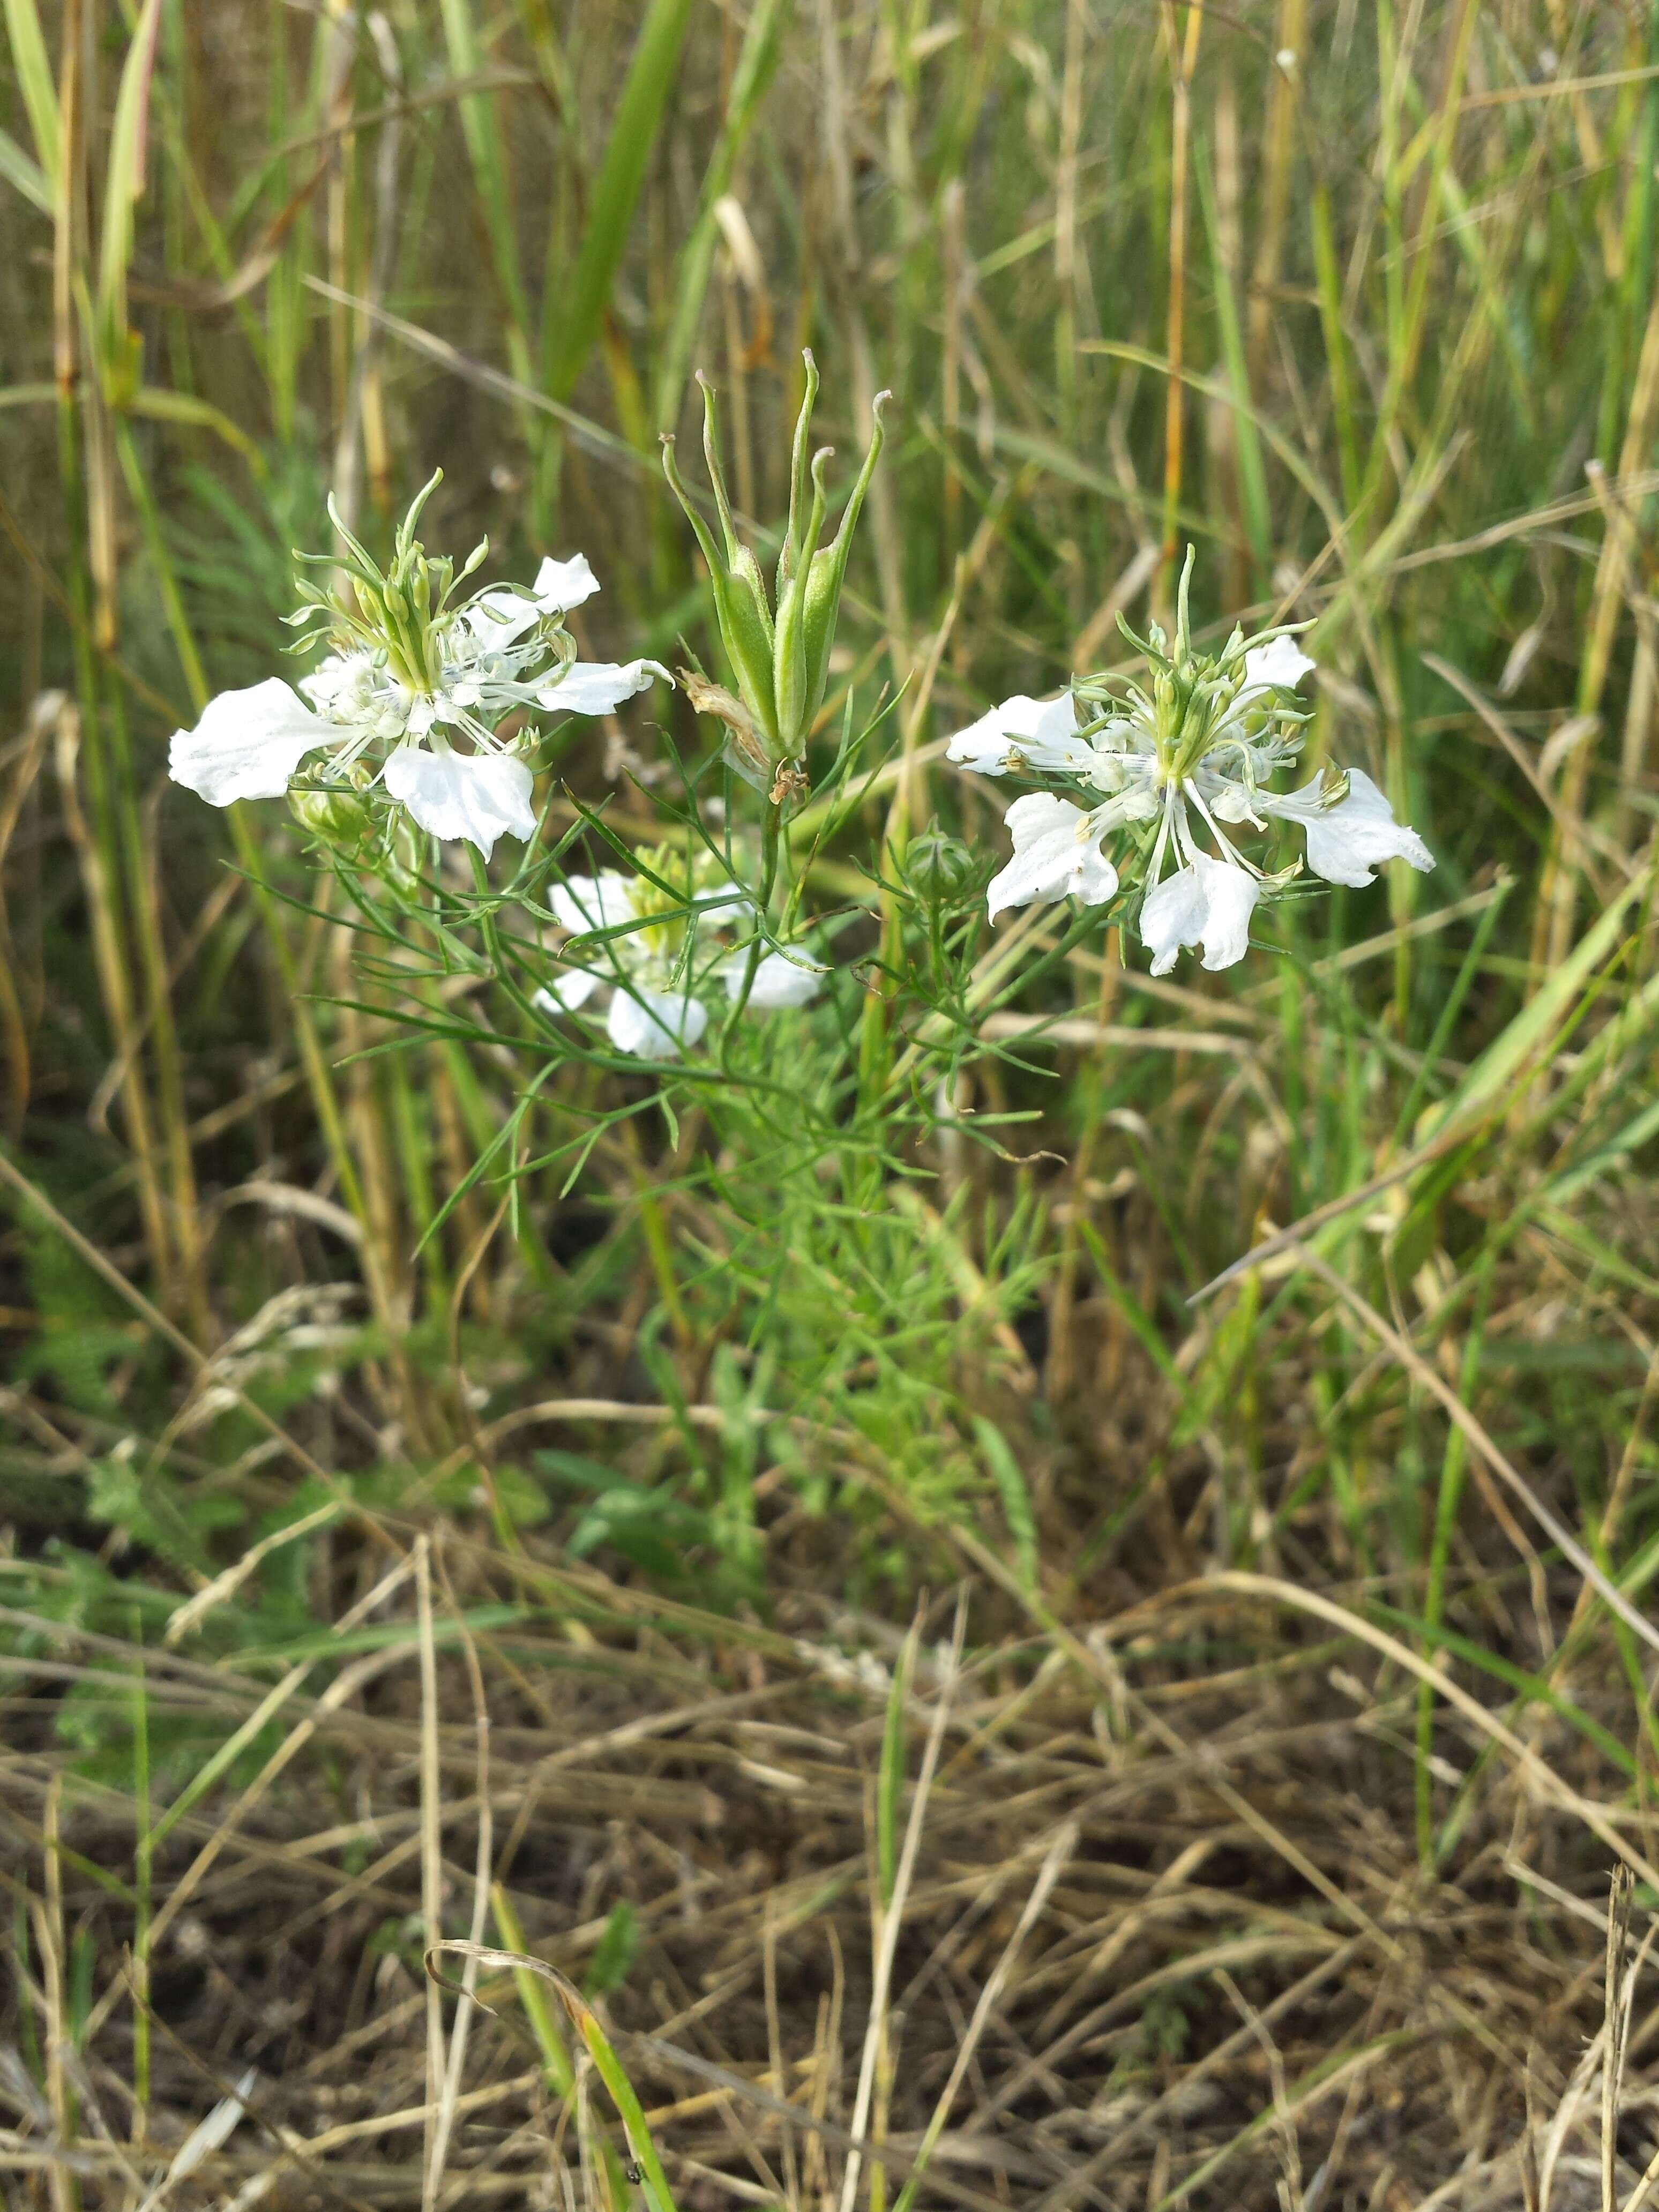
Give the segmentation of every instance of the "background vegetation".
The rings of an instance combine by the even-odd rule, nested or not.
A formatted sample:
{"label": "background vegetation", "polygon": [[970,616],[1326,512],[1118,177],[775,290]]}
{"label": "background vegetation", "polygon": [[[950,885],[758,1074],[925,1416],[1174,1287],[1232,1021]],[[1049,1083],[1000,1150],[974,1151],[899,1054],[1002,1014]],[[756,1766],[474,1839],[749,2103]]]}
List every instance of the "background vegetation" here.
{"label": "background vegetation", "polygon": [[[1337,2207],[1637,2205],[1653,2170],[1659,2012],[1634,1952],[1656,1923],[1653,1399],[1659,1316],[1653,889],[1659,16],[1618,0],[653,0],[7,2],[0,144],[3,1206],[0,2165],[9,2200],[45,2206],[623,2204],[630,2148],[551,1991],[477,1964],[496,2015],[452,2008],[420,1967],[440,1936],[530,1948],[580,1981],[615,2035],[679,2204]],[[437,463],[429,535],[514,575],[580,547],[603,575],[590,648],[713,659],[706,597],[655,442],[694,426],[692,368],[719,379],[741,509],[775,524],[805,343],[845,459],[890,385],[890,442],[859,542],[824,729],[890,702],[866,806],[818,864],[852,960],[875,945],[871,839],[890,835],[890,897],[939,904],[904,845],[936,815],[994,862],[1000,811],[935,762],[984,702],[1109,662],[1194,540],[1205,617],[1314,620],[1314,746],[1371,770],[1437,851],[1437,873],[1274,909],[1272,946],[1226,975],[1149,980],[1135,945],[1086,938],[997,1013],[922,1137],[851,1206],[806,1201],[623,1079],[520,1061],[396,1029],[276,805],[216,817],[165,781],[166,738],[214,690],[272,672],[295,545],[325,544],[327,491],[373,544]],[[562,757],[555,823],[579,801],[645,830],[652,778],[713,739],[662,690]]]}

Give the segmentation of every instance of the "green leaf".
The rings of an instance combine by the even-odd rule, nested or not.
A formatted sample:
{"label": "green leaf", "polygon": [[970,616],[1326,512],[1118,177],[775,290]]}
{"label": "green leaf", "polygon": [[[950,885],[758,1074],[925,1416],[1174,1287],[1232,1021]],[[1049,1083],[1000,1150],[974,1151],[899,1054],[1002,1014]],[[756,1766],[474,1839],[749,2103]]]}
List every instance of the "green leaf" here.
{"label": "green leaf", "polygon": [[1213,179],[1206,148],[1200,144],[1196,166],[1200,195],[1210,248],[1214,301],[1225,373],[1234,401],[1232,417],[1239,495],[1245,530],[1259,580],[1265,581],[1271,568],[1272,538],[1269,500],[1263,457],[1250,398],[1246,356],[1233,288],[1232,273],[1222,256]]}
{"label": "green leaf", "polygon": [[[490,94],[479,91],[458,101],[459,119],[483,214],[491,251],[516,331],[522,334],[527,319],[511,198],[502,154],[502,137]],[[464,81],[481,75],[487,66],[487,58],[468,0],[441,0],[441,10],[450,65],[457,79]],[[523,374],[524,362],[515,347],[514,369]]]}

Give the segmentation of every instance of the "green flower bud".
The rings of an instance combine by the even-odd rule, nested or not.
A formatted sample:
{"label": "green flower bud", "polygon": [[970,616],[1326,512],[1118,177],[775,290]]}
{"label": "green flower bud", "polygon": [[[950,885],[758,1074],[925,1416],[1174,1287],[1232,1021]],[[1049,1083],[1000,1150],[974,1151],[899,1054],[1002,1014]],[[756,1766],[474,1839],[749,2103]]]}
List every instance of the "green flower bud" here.
{"label": "green flower bud", "polygon": [[973,880],[975,866],[974,856],[966,845],[933,823],[910,841],[904,855],[903,872],[911,886],[927,904],[943,903],[961,895]]}
{"label": "green flower bud", "polygon": [[364,793],[353,786],[295,787],[291,787],[288,794],[290,811],[297,823],[310,836],[343,852],[356,852],[367,840],[374,828],[374,812]]}

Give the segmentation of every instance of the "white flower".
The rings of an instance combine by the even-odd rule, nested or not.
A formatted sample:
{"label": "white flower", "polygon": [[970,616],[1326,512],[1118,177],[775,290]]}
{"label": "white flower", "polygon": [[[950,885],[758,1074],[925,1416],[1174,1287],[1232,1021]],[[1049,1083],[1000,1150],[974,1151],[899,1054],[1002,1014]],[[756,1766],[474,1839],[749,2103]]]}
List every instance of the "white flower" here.
{"label": "white flower", "polygon": [[1119,880],[1116,870],[1100,849],[1099,839],[1109,825],[1098,819],[1104,809],[1091,814],[1069,802],[1047,793],[1030,793],[1015,801],[1005,818],[1014,841],[1014,857],[988,886],[988,917],[993,921],[1006,907],[1038,902],[1049,903],[1074,894],[1089,904],[1102,904],[1114,896]]}
{"label": "white flower", "polygon": [[[327,753],[324,784],[350,776],[359,789],[378,782],[421,829],[442,840],[466,840],[489,858],[500,835],[527,839],[535,834],[532,777],[516,735],[503,742],[495,732],[509,713],[605,714],[669,672],[646,659],[619,665],[565,660],[571,642],[558,629],[562,617],[599,589],[586,556],[544,561],[530,591],[495,586],[463,604],[426,610],[425,583],[410,597],[422,550],[401,532],[392,578],[353,556],[368,591],[334,600],[312,594],[312,609],[345,640],[294,689],[276,678],[213,700],[193,731],[175,732],[169,754],[172,776],[214,804],[283,794],[307,756]],[[373,755],[373,777],[357,767]],[[379,609],[373,626],[362,609]]]}
{"label": "white flower", "polygon": [[1240,702],[1271,690],[1292,691],[1304,676],[1313,671],[1317,664],[1302,652],[1294,637],[1281,634],[1247,651],[1244,659],[1244,682]]}
{"label": "white flower", "polygon": [[1147,892],[1139,923],[1142,939],[1152,954],[1152,974],[1159,976],[1173,968],[1180,948],[1202,943],[1204,968],[1213,970],[1228,967],[1243,958],[1248,947],[1250,919],[1261,892],[1259,879],[1235,862],[1213,860],[1195,849],[1188,863]]}
{"label": "white flower", "polygon": [[1213,660],[1193,653],[1187,638],[1184,605],[1172,662],[1161,632],[1151,650],[1159,672],[1151,696],[1131,684],[1126,711],[1106,716],[1103,683],[1085,680],[1079,689],[1088,737],[1081,736],[1073,694],[1047,702],[1017,695],[949,741],[949,758],[980,774],[1061,775],[1103,795],[1092,809],[1044,791],[1020,797],[1006,813],[1014,855],[987,889],[989,919],[1010,906],[1076,896],[1092,905],[1109,901],[1121,880],[1103,841],[1130,822],[1158,820],[1144,874],[1140,931],[1157,975],[1169,971],[1182,946],[1200,945],[1206,969],[1226,968],[1244,956],[1254,909],[1284,882],[1239,850],[1230,835],[1243,824],[1264,832],[1278,819],[1304,829],[1309,867],[1334,884],[1367,884],[1377,863],[1397,858],[1422,871],[1435,865],[1424,840],[1395,818],[1383,794],[1364,773],[1328,770],[1298,792],[1276,793],[1273,781],[1300,751],[1302,719],[1288,695],[1315,664],[1283,634]]}
{"label": "white flower", "polygon": [[[718,977],[730,999],[744,999],[751,947],[741,945],[711,963],[696,957],[704,946],[719,949],[724,934],[753,910],[750,900],[731,878],[691,886],[679,907],[666,902],[660,886],[644,875],[606,869],[593,876],[573,876],[550,886],[549,905],[556,921],[570,935],[573,964],[536,995],[535,1003],[549,1012],[574,1012],[603,991],[609,992],[606,1032],[617,1049],[636,1056],[669,1058],[696,1044],[706,1032],[710,1013],[707,1001]],[[818,990],[823,971],[797,951],[772,951],[757,960],[745,1004],[753,1012],[803,1005]]]}
{"label": "white flower", "polygon": [[218,807],[241,799],[283,796],[301,763],[308,754],[338,742],[342,733],[313,712],[288,684],[274,677],[248,689],[221,694],[208,703],[193,731],[176,731],[169,745],[170,776]]}
{"label": "white flower", "polygon": [[1363,770],[1346,771],[1346,793],[1333,805],[1323,795],[1323,778],[1318,778],[1297,792],[1279,797],[1264,794],[1261,802],[1265,811],[1279,817],[1301,823],[1305,830],[1308,863],[1315,872],[1331,883],[1358,887],[1373,882],[1376,864],[1400,858],[1421,872],[1434,867],[1434,858],[1418,832],[1397,823],[1385,794]]}
{"label": "white flower", "polygon": [[1085,775],[1100,762],[1097,746],[1079,736],[1075,701],[1069,692],[1046,702],[1024,695],[1014,695],[949,740],[946,757],[951,763],[995,777],[1028,769]]}
{"label": "white flower", "polygon": [[537,819],[532,803],[532,777],[524,762],[503,753],[454,754],[445,746],[434,750],[405,743],[388,756],[382,775],[388,793],[404,805],[418,827],[441,840],[471,842],[488,861],[497,837],[504,833],[526,842],[534,836]]}

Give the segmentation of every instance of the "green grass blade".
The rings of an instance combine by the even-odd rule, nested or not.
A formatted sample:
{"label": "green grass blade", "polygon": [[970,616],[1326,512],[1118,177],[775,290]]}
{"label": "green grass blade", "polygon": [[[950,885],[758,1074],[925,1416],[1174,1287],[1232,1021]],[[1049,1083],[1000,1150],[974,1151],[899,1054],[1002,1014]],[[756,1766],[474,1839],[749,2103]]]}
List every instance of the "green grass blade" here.
{"label": "green grass blade", "polygon": [[676,82],[691,10],[691,0],[652,0],[637,40],[597,179],[568,303],[546,369],[547,387],[554,398],[567,399],[574,389],[598,337],[671,91]]}
{"label": "green grass blade", "polygon": [[1002,1431],[987,1417],[975,1416],[973,1424],[982,1456],[994,1479],[1014,1542],[1016,1571],[1023,1587],[1034,1591],[1038,1581],[1038,1534],[1025,1475]]}
{"label": "green grass blade", "polygon": [[440,1987],[477,2002],[463,1984],[453,1983],[439,1972],[434,1962],[441,1954],[457,1956],[482,1966],[511,1970],[517,1978],[539,1977],[553,1984],[621,2118],[638,2181],[643,2187],[648,2212],[678,2212],[639,2100],[599,2018],[574,1984],[544,1960],[520,1949],[501,1949],[463,1941],[447,1940],[433,1944],[425,1954],[426,1972]]}
{"label": "green grass blade", "polygon": [[1199,193],[1210,251],[1214,303],[1225,374],[1234,398],[1232,415],[1239,496],[1246,534],[1260,585],[1265,582],[1272,566],[1272,527],[1265,467],[1251,400],[1244,342],[1233,289],[1232,275],[1222,255],[1213,176],[1207,148],[1200,138],[1194,149]]}
{"label": "green grass blade", "polygon": [[4,0],[7,30],[13,63],[34,141],[40,167],[47,178],[56,174],[58,157],[59,112],[56,83],[48,58],[36,0]]}
{"label": "green grass blade", "polygon": [[53,196],[46,173],[10,134],[0,131],[0,178],[43,213],[50,215],[53,209]]}
{"label": "green grass blade", "polygon": [[[502,138],[489,91],[467,94],[458,102],[459,119],[494,260],[511,318],[509,348],[515,375],[528,374],[527,316],[512,201],[502,150]],[[471,0],[441,0],[441,17],[450,66],[457,78],[465,81],[483,74],[488,58],[474,20]]]}
{"label": "green grass blade", "polygon": [[733,76],[723,125],[707,170],[691,234],[681,255],[673,319],[655,386],[654,417],[661,426],[672,425],[699,329],[718,232],[717,204],[729,189],[736,163],[757,119],[762,99],[776,70],[795,0],[761,0],[750,21]]}
{"label": "green grass blade", "polygon": [[[570,2096],[576,2081],[568,2048],[550,2003],[534,1975],[521,1967],[514,1969],[514,1983],[541,2054],[550,2087],[562,2099]],[[521,1924],[501,1883],[493,1883],[490,1893],[492,1912],[504,1946],[511,1951],[524,1953],[526,1945]]]}
{"label": "green grass blade", "polygon": [[143,191],[148,115],[161,20],[161,0],[147,0],[133,33],[121,74],[109,145],[96,306],[106,370],[114,367],[117,349],[125,342],[126,322],[126,278],[133,252],[135,208]]}

